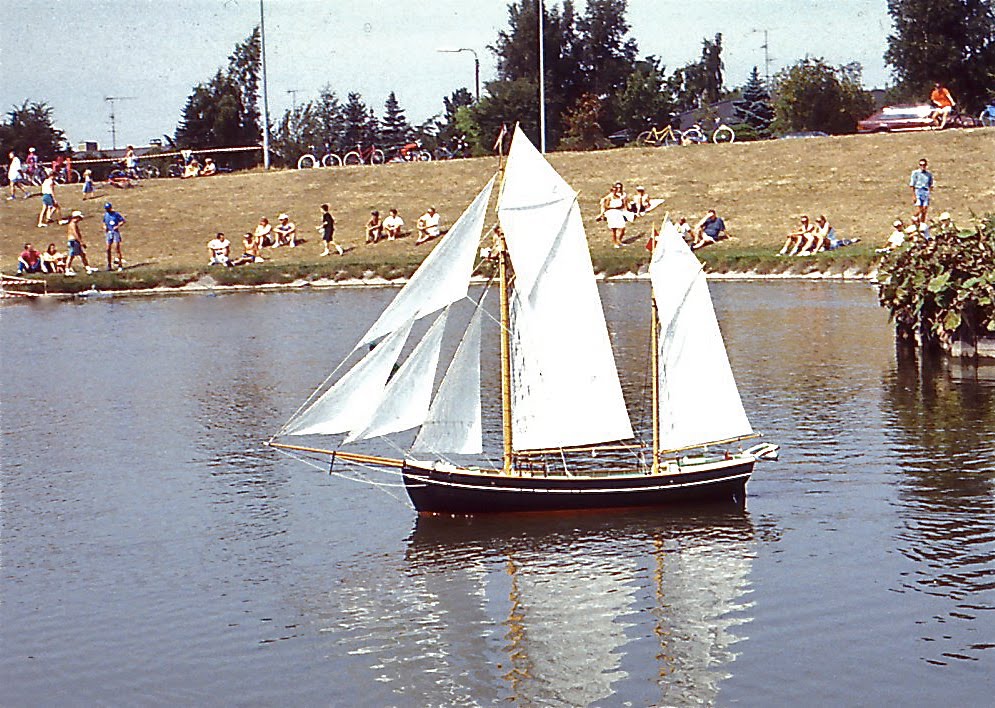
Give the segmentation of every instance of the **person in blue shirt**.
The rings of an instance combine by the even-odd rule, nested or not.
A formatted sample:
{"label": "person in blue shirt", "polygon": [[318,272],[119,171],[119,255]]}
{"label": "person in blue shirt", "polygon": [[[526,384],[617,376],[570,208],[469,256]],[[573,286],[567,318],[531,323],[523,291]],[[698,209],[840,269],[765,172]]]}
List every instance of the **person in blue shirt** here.
{"label": "person in blue shirt", "polygon": [[701,219],[694,229],[695,240],[691,245],[691,250],[696,250],[715,243],[718,241],[727,237],[725,224],[722,218],[717,216],[715,209],[709,209],[704,218]]}
{"label": "person in blue shirt", "polygon": [[[104,206],[105,212],[103,219],[105,230],[107,248],[106,249],[108,271],[113,270],[116,264],[117,271],[123,270],[124,261],[122,256],[121,247],[122,236],[119,228],[126,223],[125,218],[118,212],[114,210],[111,203],[107,202]],[[113,251],[116,251],[116,262],[112,257]]]}
{"label": "person in blue shirt", "polygon": [[930,196],[934,183],[933,174],[927,170],[928,163],[926,158],[919,159],[919,169],[912,172],[909,185],[913,192],[915,209],[913,213],[916,218],[922,223],[926,222],[928,208],[930,203]]}

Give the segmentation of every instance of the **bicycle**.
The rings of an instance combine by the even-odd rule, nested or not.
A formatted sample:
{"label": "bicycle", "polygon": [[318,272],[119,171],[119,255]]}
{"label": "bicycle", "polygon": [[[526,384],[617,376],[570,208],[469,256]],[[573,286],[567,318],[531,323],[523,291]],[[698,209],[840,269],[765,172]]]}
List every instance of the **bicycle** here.
{"label": "bicycle", "polygon": [[418,161],[430,161],[434,158],[429,151],[421,149],[420,142],[411,142],[403,145],[394,146],[390,148],[390,155],[386,161],[390,163]]}
{"label": "bicycle", "polygon": [[59,184],[72,184],[81,182],[82,178],[80,172],[75,169],[67,169],[65,166],[56,171],[55,176],[56,182]]}
{"label": "bicycle", "polygon": [[716,144],[731,143],[735,141],[736,136],[733,128],[718,121],[717,127],[712,134],[712,142]]}
{"label": "bicycle", "polygon": [[635,143],[640,146],[648,146],[653,147],[678,145],[683,144],[683,133],[669,125],[660,130],[654,127],[637,135]]}
{"label": "bicycle", "polygon": [[343,157],[343,165],[359,165],[364,164],[377,165],[385,163],[385,156],[384,151],[372,145],[364,148],[361,144],[357,144],[356,149],[347,153]]}

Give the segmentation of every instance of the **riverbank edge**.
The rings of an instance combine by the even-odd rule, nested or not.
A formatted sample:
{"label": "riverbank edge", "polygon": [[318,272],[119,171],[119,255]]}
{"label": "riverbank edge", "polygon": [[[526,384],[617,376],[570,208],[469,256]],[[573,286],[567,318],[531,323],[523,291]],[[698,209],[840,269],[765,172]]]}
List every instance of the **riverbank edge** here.
{"label": "riverbank edge", "polygon": [[[196,281],[179,286],[106,290],[91,289],[77,292],[50,292],[24,298],[13,295],[3,299],[9,301],[28,299],[65,300],[86,299],[92,297],[147,297],[215,293],[296,291],[304,289],[361,288],[401,287],[408,282],[408,278],[387,279],[379,276],[341,279],[321,278],[312,280],[300,279],[287,283],[240,284],[224,285],[217,282],[208,274]],[[848,269],[837,272],[814,271],[803,273],[792,272],[764,273],[750,270],[746,271],[706,272],[706,279],[718,281],[810,281],[876,283],[877,269],[866,271]],[[645,265],[637,272],[628,272],[616,275],[596,274],[596,279],[600,282],[644,281],[650,278]],[[474,276],[470,282],[475,285],[485,284],[489,278]]]}

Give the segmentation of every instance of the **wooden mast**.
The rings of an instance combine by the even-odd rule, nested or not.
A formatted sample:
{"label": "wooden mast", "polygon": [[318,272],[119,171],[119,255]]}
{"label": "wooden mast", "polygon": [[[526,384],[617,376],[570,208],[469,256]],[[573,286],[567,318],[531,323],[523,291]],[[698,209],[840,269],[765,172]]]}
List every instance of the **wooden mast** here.
{"label": "wooden mast", "polygon": [[659,395],[658,326],[658,311],[651,285],[651,371],[652,383],[651,387],[652,395],[652,451],[653,455],[651,473],[656,475],[659,471],[660,440]]}
{"label": "wooden mast", "polygon": [[509,304],[508,257],[506,243],[502,232],[496,227],[495,232],[498,253],[500,300],[500,323],[501,391],[503,446],[503,472],[511,475],[513,467],[513,435],[511,411],[510,312]]}

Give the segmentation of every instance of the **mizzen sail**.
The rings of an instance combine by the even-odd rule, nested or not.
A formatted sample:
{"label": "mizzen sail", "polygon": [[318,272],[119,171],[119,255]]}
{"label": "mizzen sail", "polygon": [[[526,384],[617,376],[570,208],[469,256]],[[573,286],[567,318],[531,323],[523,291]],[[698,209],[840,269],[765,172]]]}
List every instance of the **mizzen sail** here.
{"label": "mizzen sail", "polygon": [[576,194],[517,127],[506,165],[498,213],[515,273],[513,304],[512,368],[514,449],[520,450],[581,445],[631,438],[633,434],[615,364]]}
{"label": "mizzen sail", "polygon": [[666,450],[675,450],[753,434],[752,428],[745,412],[733,375],[701,265],[669,219],[660,232],[649,269],[661,330],[659,343],[660,447]]}

